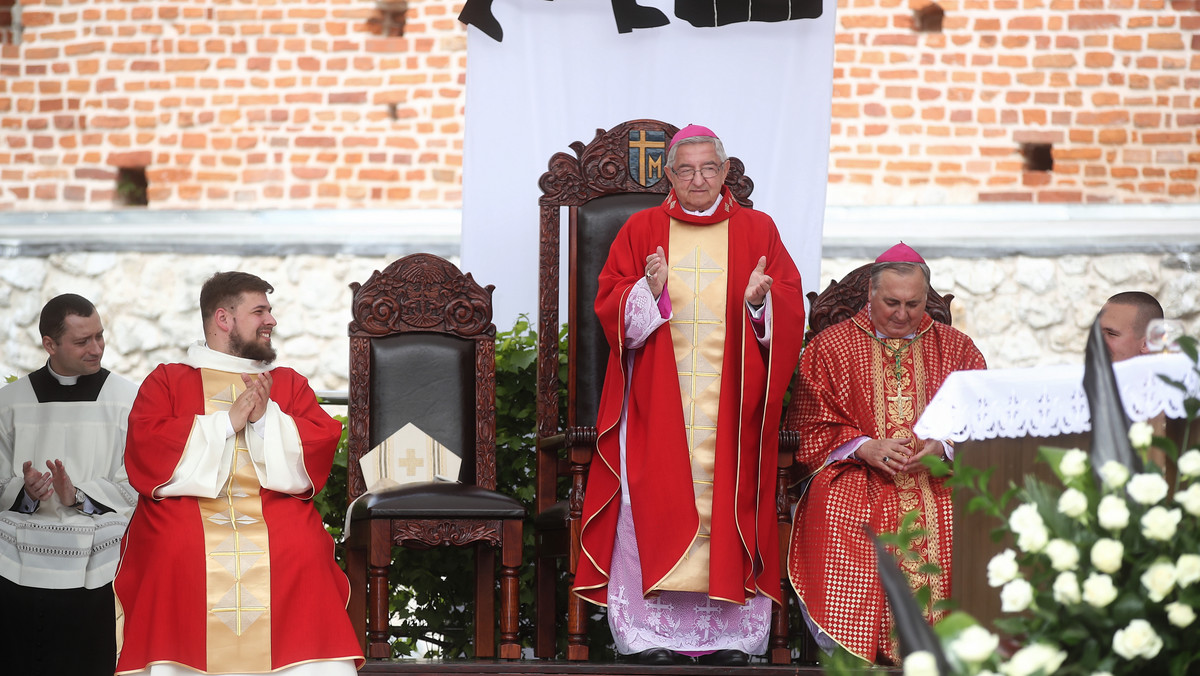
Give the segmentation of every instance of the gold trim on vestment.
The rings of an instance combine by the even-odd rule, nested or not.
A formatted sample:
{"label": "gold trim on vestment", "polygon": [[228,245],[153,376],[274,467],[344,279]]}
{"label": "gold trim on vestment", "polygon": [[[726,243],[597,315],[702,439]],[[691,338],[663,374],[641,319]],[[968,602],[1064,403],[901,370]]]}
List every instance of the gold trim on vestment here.
{"label": "gold trim on vestment", "polygon": [[725,324],[728,283],[728,220],[709,225],[696,226],[673,218],[670,225],[668,290],[672,308],[670,327],[676,362],[699,528],[688,550],[665,577],[652,586],[652,590],[667,590],[708,592],[713,485],[716,456],[716,431],[720,402],[721,374],[727,328]]}
{"label": "gold trim on vestment", "polygon": [[[229,478],[217,499],[197,498],[205,537],[206,585],[206,658],[208,672],[271,672],[271,636],[270,559],[266,524],[263,518],[260,485],[245,439],[247,426],[234,437],[235,448]],[[245,389],[240,374],[201,368],[206,415],[229,410],[236,397]]]}

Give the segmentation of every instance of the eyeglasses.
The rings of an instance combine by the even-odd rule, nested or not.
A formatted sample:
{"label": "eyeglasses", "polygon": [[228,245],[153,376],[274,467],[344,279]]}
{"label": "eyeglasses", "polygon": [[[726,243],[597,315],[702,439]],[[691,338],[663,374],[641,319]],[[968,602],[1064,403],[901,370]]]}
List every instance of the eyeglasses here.
{"label": "eyeglasses", "polygon": [[[717,165],[707,164],[703,166],[698,170],[701,176],[705,179],[711,179],[716,177],[720,171],[724,163]],[[697,172],[695,168],[690,166],[686,166],[679,169],[671,168],[671,171],[679,178],[686,181],[691,180]]]}

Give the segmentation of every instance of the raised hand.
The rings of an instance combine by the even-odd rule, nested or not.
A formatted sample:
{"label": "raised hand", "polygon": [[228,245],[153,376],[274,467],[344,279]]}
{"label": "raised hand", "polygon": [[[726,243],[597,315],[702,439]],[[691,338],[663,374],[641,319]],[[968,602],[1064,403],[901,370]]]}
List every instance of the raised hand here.
{"label": "raised hand", "polygon": [[70,506],[75,504],[75,497],[76,489],[61,460],[56,459],[52,462],[47,459],[46,464],[50,472],[54,492],[58,495],[60,501],[65,505]]}
{"label": "raised hand", "polygon": [[765,298],[774,280],[765,273],[767,261],[766,256],[761,256],[758,263],[750,275],[749,281],[745,294],[745,301],[755,306],[760,306],[765,302]]}
{"label": "raised hand", "polygon": [[26,495],[32,499],[39,501],[47,499],[53,494],[54,490],[52,483],[52,476],[50,472],[43,473],[34,469],[32,461],[25,461],[22,467],[24,479],[24,487]]}
{"label": "raised hand", "polygon": [[646,260],[645,275],[653,296],[657,299],[660,295],[666,283],[668,274],[668,267],[663,247],[659,246],[654,254],[647,256]]}

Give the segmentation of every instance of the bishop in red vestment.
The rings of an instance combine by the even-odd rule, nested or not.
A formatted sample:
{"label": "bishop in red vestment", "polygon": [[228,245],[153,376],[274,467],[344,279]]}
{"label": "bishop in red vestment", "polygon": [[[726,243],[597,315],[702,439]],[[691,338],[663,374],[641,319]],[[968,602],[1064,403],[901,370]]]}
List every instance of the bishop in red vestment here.
{"label": "bishop in red vestment", "polygon": [[771,603],[780,599],[775,487],[778,429],[782,399],[795,365],[804,324],[800,276],[770,217],[739,205],[723,185],[728,162],[712,131],[693,125],[675,135],[667,162],[673,189],[662,205],[634,214],[617,235],[602,273],[595,307],[611,349],[598,415],[598,440],[585,494],[580,557],[574,592],[594,603],[607,606],[618,649],[652,663],[678,661],[680,653],[717,655],[715,663],[744,663],[747,653],[764,651]]}
{"label": "bishop in red vestment", "polygon": [[[911,429],[948,374],[957,370],[986,368],[984,359],[969,337],[952,327],[933,321],[925,312],[929,270],[917,253],[901,243],[881,256],[873,267],[869,303],[853,317],[819,333],[802,353],[796,396],[800,397],[798,465],[812,478],[796,513],[789,550],[788,572],[817,643],[830,652],[836,644],[869,662],[896,664],[898,647],[889,635],[893,623],[878,576],[872,547],[861,526],[868,523],[875,532],[896,532],[902,515],[916,510],[918,526],[928,534],[914,543],[919,561],[905,561],[905,571],[914,590],[928,584],[934,602],[950,597],[952,530],[951,490],[920,461],[927,456],[952,459],[953,449],[946,441],[916,439]],[[942,573],[932,576],[918,569],[924,563],[938,564]]]}
{"label": "bishop in red vestment", "polygon": [[275,323],[265,296],[271,285],[252,275],[238,272],[213,275],[200,295],[207,341],[191,345],[185,363],[160,365],[142,384],[130,415],[125,467],[140,499],[122,545],[122,557],[114,588],[124,618],[117,673],[157,675],[278,673],[290,676],[354,674],[362,655],[345,608],[350,586],[334,559],[333,542],[311,500],[328,478],[342,426],[322,410],[306,379],[291,369],[272,366],[271,332]]}

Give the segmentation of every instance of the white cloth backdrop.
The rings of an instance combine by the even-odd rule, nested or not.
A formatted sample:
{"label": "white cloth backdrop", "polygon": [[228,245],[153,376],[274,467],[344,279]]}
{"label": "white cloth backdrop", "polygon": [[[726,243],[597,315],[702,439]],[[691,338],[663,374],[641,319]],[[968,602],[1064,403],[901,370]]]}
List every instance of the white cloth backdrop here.
{"label": "white cloth backdrop", "polygon": [[734,24],[716,28],[696,28],[674,16],[674,0],[642,0],[642,5],[659,7],[672,21],[666,26],[618,34],[609,0],[495,0],[494,12],[505,33],[500,43],[469,26],[463,201],[462,267],[481,284],[495,284],[495,322],[499,330],[509,329],[520,312],[537,321],[538,180],[553,152],[569,152],[568,143],[591,140],[597,128],[609,129],[628,119],[655,118],[681,126],[691,123],[708,125],[721,137],[729,154],[741,158],[756,188],[751,196],[756,208],[773,216],[802,275],[805,291],[818,289],[829,141],[835,0],[824,0],[823,16],[814,20]]}

